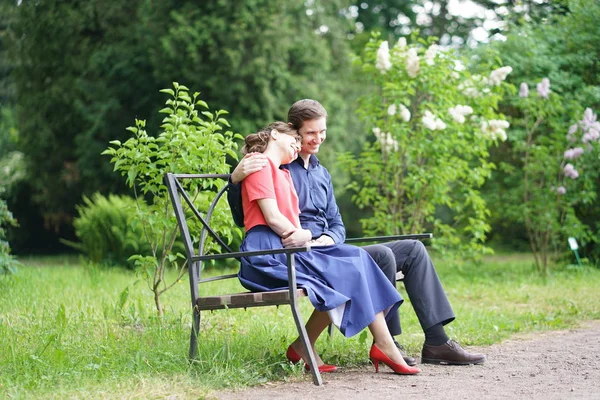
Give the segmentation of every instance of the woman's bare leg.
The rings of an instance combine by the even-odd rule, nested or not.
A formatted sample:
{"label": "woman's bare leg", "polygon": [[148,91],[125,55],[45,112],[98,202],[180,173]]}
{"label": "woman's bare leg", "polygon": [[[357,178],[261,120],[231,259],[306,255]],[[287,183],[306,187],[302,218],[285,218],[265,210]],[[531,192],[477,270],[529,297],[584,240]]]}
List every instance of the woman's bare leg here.
{"label": "woman's bare leg", "polygon": [[382,311],[376,315],[375,321],[368,326],[371,333],[374,339],[374,342],[381,351],[385,354],[394,362],[398,364],[407,366],[407,365],[395,344],[387,326],[383,313]]}
{"label": "woman's bare leg", "polygon": [[[320,366],[324,364],[316,351],[314,346],[316,341],[322,332],[326,329],[330,322],[329,316],[327,312],[321,312],[314,310],[306,324],[306,329],[308,337],[316,359],[317,365]],[[307,357],[300,339],[299,336],[290,346],[306,361]]]}

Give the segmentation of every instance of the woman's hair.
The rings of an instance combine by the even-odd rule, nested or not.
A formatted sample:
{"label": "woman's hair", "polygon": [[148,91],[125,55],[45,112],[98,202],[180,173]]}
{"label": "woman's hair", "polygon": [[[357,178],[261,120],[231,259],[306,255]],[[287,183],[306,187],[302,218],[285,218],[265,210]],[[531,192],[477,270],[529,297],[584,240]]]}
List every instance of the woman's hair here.
{"label": "woman's hair", "polygon": [[241,150],[242,155],[255,152],[262,153],[266,150],[270,137],[271,131],[275,130],[283,134],[299,137],[297,130],[284,122],[276,121],[264,128],[263,128],[256,133],[249,134],[245,139],[245,143]]}
{"label": "woman's hair", "polygon": [[325,109],[318,101],[310,99],[304,99],[296,102],[291,106],[288,112],[288,122],[291,123],[293,127],[299,130],[303,125],[305,121],[323,118],[323,117],[327,118],[327,113]]}

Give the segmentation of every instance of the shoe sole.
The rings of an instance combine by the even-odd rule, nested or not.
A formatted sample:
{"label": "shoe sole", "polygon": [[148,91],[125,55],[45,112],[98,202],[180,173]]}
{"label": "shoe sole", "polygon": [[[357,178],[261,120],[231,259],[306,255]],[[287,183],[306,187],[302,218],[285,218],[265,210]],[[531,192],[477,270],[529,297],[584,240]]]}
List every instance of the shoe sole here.
{"label": "shoe sole", "polygon": [[482,364],[486,361],[485,359],[481,360],[473,361],[451,361],[439,359],[422,358],[421,362],[424,363],[430,364],[447,365],[472,365],[470,364],[477,365]]}

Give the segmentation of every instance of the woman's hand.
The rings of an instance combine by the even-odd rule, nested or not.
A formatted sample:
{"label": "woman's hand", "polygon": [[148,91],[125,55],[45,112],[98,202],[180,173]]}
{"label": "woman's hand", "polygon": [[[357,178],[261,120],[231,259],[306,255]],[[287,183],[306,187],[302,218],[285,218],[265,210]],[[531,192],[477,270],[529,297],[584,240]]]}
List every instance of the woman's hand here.
{"label": "woman's hand", "polygon": [[268,163],[267,157],[261,153],[249,153],[244,156],[240,161],[234,170],[231,175],[231,182],[236,184],[242,181],[249,175],[260,170],[265,167]]}
{"label": "woman's hand", "polygon": [[300,247],[304,245],[311,240],[312,234],[310,230],[302,229],[295,229],[293,230],[284,232],[282,236],[282,243],[284,247]]}

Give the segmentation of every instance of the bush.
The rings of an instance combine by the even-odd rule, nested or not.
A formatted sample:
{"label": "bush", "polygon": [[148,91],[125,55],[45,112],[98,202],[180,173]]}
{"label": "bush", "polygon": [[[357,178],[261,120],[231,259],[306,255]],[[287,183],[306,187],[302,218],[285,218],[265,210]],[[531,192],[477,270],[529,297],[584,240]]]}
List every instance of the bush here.
{"label": "bush", "polygon": [[[16,220],[13,218],[12,214],[8,209],[4,200],[0,198],[0,274],[11,274],[16,272],[16,269],[19,264],[17,260],[10,254],[10,247],[7,241],[4,240],[5,236],[5,227],[9,225],[16,226],[17,224]],[[0,186],[0,194],[4,190]]]}
{"label": "bush", "polygon": [[[66,244],[80,251],[92,262],[97,264],[126,266],[131,269],[135,268],[133,262],[127,260],[134,254],[151,254],[145,238],[146,233],[136,219],[136,200],[128,196],[110,195],[106,197],[96,192],[91,199],[85,196],[83,198],[83,205],[76,206],[79,215],[74,220],[73,224],[79,243],[62,240]],[[144,208],[144,203],[140,203]]]}

